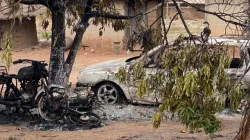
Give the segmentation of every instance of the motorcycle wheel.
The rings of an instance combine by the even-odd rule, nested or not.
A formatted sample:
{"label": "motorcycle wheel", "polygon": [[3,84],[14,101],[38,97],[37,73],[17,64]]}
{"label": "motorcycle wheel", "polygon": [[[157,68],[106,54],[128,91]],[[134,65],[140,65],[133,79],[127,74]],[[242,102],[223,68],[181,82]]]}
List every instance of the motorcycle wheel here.
{"label": "motorcycle wheel", "polygon": [[46,95],[43,95],[43,97],[42,95],[38,101],[38,111],[39,115],[43,120],[51,122],[55,122],[61,120],[65,115],[67,111],[68,106],[68,102],[67,98],[63,97],[59,98],[56,98],[51,95],[50,94],[47,98]]}
{"label": "motorcycle wheel", "polygon": [[[18,114],[21,108],[19,107],[7,105],[5,105],[6,109],[6,113],[9,115]],[[4,98],[10,98],[17,97],[16,94],[12,88],[11,89],[10,87],[9,92],[7,92],[4,94]]]}
{"label": "motorcycle wheel", "polygon": [[101,122],[101,118],[96,114],[91,112],[87,112],[82,114],[78,113],[73,113],[69,114],[68,118],[70,121],[72,123],[79,126],[83,126],[96,127],[100,126]]}

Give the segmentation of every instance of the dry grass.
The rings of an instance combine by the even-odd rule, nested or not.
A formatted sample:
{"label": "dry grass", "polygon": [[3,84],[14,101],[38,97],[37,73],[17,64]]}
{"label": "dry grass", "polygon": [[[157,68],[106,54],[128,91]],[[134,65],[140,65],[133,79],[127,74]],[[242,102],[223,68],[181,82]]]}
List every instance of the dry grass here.
{"label": "dry grass", "polygon": [[[39,40],[42,39],[46,39],[43,34],[45,33],[45,30],[43,30],[42,25],[43,17],[44,19],[43,15],[38,16],[36,17],[36,21],[37,35]],[[48,35],[51,35],[52,22],[53,21],[49,20],[49,25],[46,31]]]}
{"label": "dry grass", "polygon": [[[173,41],[179,36],[182,34],[185,36],[187,36],[188,35],[182,22],[180,21],[182,20],[174,20],[172,24],[168,34],[167,36],[169,41]],[[200,35],[200,34],[203,30],[204,27],[203,24],[204,21],[200,20],[186,20],[187,25],[192,34],[196,35]],[[166,28],[168,28],[170,21],[166,20],[165,23],[166,21]]]}

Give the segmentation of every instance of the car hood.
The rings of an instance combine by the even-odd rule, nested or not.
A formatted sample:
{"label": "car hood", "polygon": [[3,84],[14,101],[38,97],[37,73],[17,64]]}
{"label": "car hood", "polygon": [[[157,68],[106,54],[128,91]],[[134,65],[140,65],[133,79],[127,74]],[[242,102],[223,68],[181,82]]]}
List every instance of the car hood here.
{"label": "car hood", "polygon": [[82,70],[82,72],[92,71],[99,70],[108,70],[106,69],[110,70],[114,69],[118,67],[122,67],[127,65],[130,63],[124,62],[128,59],[126,58],[122,58],[124,59],[118,59],[104,62],[100,63],[99,63],[95,65],[90,66]]}

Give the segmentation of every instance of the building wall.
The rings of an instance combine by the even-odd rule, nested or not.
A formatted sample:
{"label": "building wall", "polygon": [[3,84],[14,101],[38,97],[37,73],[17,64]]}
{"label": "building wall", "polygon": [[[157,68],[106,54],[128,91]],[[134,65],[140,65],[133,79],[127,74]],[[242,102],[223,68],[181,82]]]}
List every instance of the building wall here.
{"label": "building wall", "polygon": [[[193,8],[189,6],[181,5],[181,9],[183,16],[185,20],[204,20],[205,18],[205,14],[202,12],[197,12],[196,9]],[[177,12],[176,8],[172,5],[169,5],[168,8],[168,16],[171,20],[171,16],[172,18]],[[197,7],[201,9],[205,9],[205,5],[194,5]],[[167,6],[165,6],[166,8],[167,10]]]}
{"label": "building wall", "polygon": [[[15,24],[12,30],[12,35],[13,39],[12,41],[13,45],[13,49],[20,49],[32,47],[38,44],[37,32],[36,30],[35,17],[30,18],[30,20],[25,18],[24,17],[21,25],[18,19],[16,19]],[[11,25],[11,21],[9,20],[1,20],[0,23],[0,32],[4,33],[3,34],[3,41],[0,45],[2,48],[2,44],[3,46],[5,40],[6,32],[10,31]]]}
{"label": "building wall", "polygon": [[[96,26],[91,24],[90,20],[90,24],[85,33],[83,39],[83,45],[94,47],[112,47],[113,42],[117,42],[115,41],[121,42],[121,46],[123,46],[123,43],[125,36],[130,36],[135,29],[133,28],[127,27],[127,30],[119,31],[120,32],[115,32],[112,27],[105,26],[105,32],[104,30],[102,37],[99,37],[99,28],[101,28],[101,26]],[[185,19],[190,20],[204,19],[205,16],[204,13],[194,11],[196,10],[190,7],[184,6],[181,8],[184,14]],[[122,0],[116,0],[116,5],[119,11],[122,15],[127,15],[128,13],[128,9],[126,1]],[[149,27],[152,23],[156,21],[160,14],[160,8],[158,8],[158,9],[148,14],[145,18],[148,22]],[[141,8],[141,11],[152,8],[159,4],[158,2],[150,1],[147,4],[146,9]],[[71,29],[66,29],[66,36],[72,39],[73,41],[74,35],[75,34],[71,34]],[[174,15],[176,12],[175,8],[171,5],[168,10],[170,15]],[[160,20],[156,23],[155,23],[153,27],[159,27],[160,25]],[[204,9],[204,5],[199,5],[197,6],[203,9]],[[136,25],[132,22],[130,23],[134,26]],[[130,15],[132,14],[130,8]],[[167,11],[165,7],[165,14],[166,12]]]}
{"label": "building wall", "polygon": [[[156,9],[158,10],[152,12],[147,15],[148,23],[149,26],[155,22],[158,18],[160,13],[160,8]],[[151,9],[158,5],[160,3],[156,2],[148,2],[147,7],[147,9]],[[160,19],[159,22],[155,23],[153,27],[159,26],[160,22]]]}
{"label": "building wall", "polygon": [[[121,46],[123,46],[123,42],[126,35],[126,34],[129,36],[131,33],[133,29],[131,29],[128,25],[127,30],[126,30],[115,32],[112,27],[106,26],[104,31],[102,37],[99,37],[99,28],[101,28],[101,26],[96,26],[91,24],[91,20],[90,23],[90,24],[85,33],[83,37],[83,45],[89,46],[92,47],[112,47],[114,41],[115,42],[121,42]],[[116,2],[116,6],[121,14],[123,15],[127,15],[128,13],[127,5],[126,1],[122,0],[117,0]],[[157,10],[150,13],[145,17],[148,21],[148,25],[151,25],[158,17],[158,15],[160,11],[160,9]],[[147,9],[150,9],[154,7],[160,3],[154,2],[148,2],[147,7]],[[74,38],[74,34],[71,34],[71,29],[66,29],[66,36],[72,39]],[[158,22],[155,26],[159,25],[160,22]],[[143,7],[141,10],[142,11]]]}
{"label": "building wall", "polygon": [[[213,15],[207,14],[206,15],[206,19],[210,24],[210,28],[212,31],[211,36],[219,36],[226,35],[231,36],[232,34],[235,35],[240,34],[237,31],[236,27],[233,25],[228,26],[228,24],[217,17]],[[226,6],[221,4],[218,6],[214,6],[216,5],[210,6],[206,6],[206,8],[204,8],[208,11],[215,12],[223,11],[223,10],[225,7]],[[242,6],[239,6],[235,8],[226,8],[226,13],[229,14],[233,12],[238,12],[242,10]],[[206,0],[206,5],[210,4],[215,2],[215,0]],[[241,1],[247,1],[245,0],[232,0],[236,3],[241,3]],[[217,3],[224,1],[222,0],[216,0]]]}
{"label": "building wall", "polygon": [[[104,31],[102,37],[99,36],[99,29],[101,28],[100,24],[99,26],[97,26],[90,24],[85,33],[83,37],[83,45],[85,45],[93,47],[112,47],[113,42],[119,41],[122,43],[123,38],[125,34],[125,31],[123,31],[115,32],[112,27],[106,26]],[[118,6],[116,6],[121,14],[125,14],[126,13],[125,8],[125,1],[123,0],[117,0],[116,5]],[[74,36],[74,34],[71,34],[71,29],[67,29],[66,32],[66,36],[73,38]],[[91,24],[91,19],[90,22]]]}

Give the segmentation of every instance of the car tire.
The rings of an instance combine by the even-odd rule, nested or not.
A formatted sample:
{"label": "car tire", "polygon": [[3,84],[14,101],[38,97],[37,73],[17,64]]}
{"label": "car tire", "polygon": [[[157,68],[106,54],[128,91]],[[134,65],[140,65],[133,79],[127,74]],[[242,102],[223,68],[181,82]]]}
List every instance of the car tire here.
{"label": "car tire", "polygon": [[107,83],[104,83],[100,85],[98,85],[98,86],[95,91],[96,91],[96,96],[98,100],[106,104],[112,104],[119,103],[120,99],[120,97],[119,93],[120,89],[114,84],[109,82],[105,82]]}

